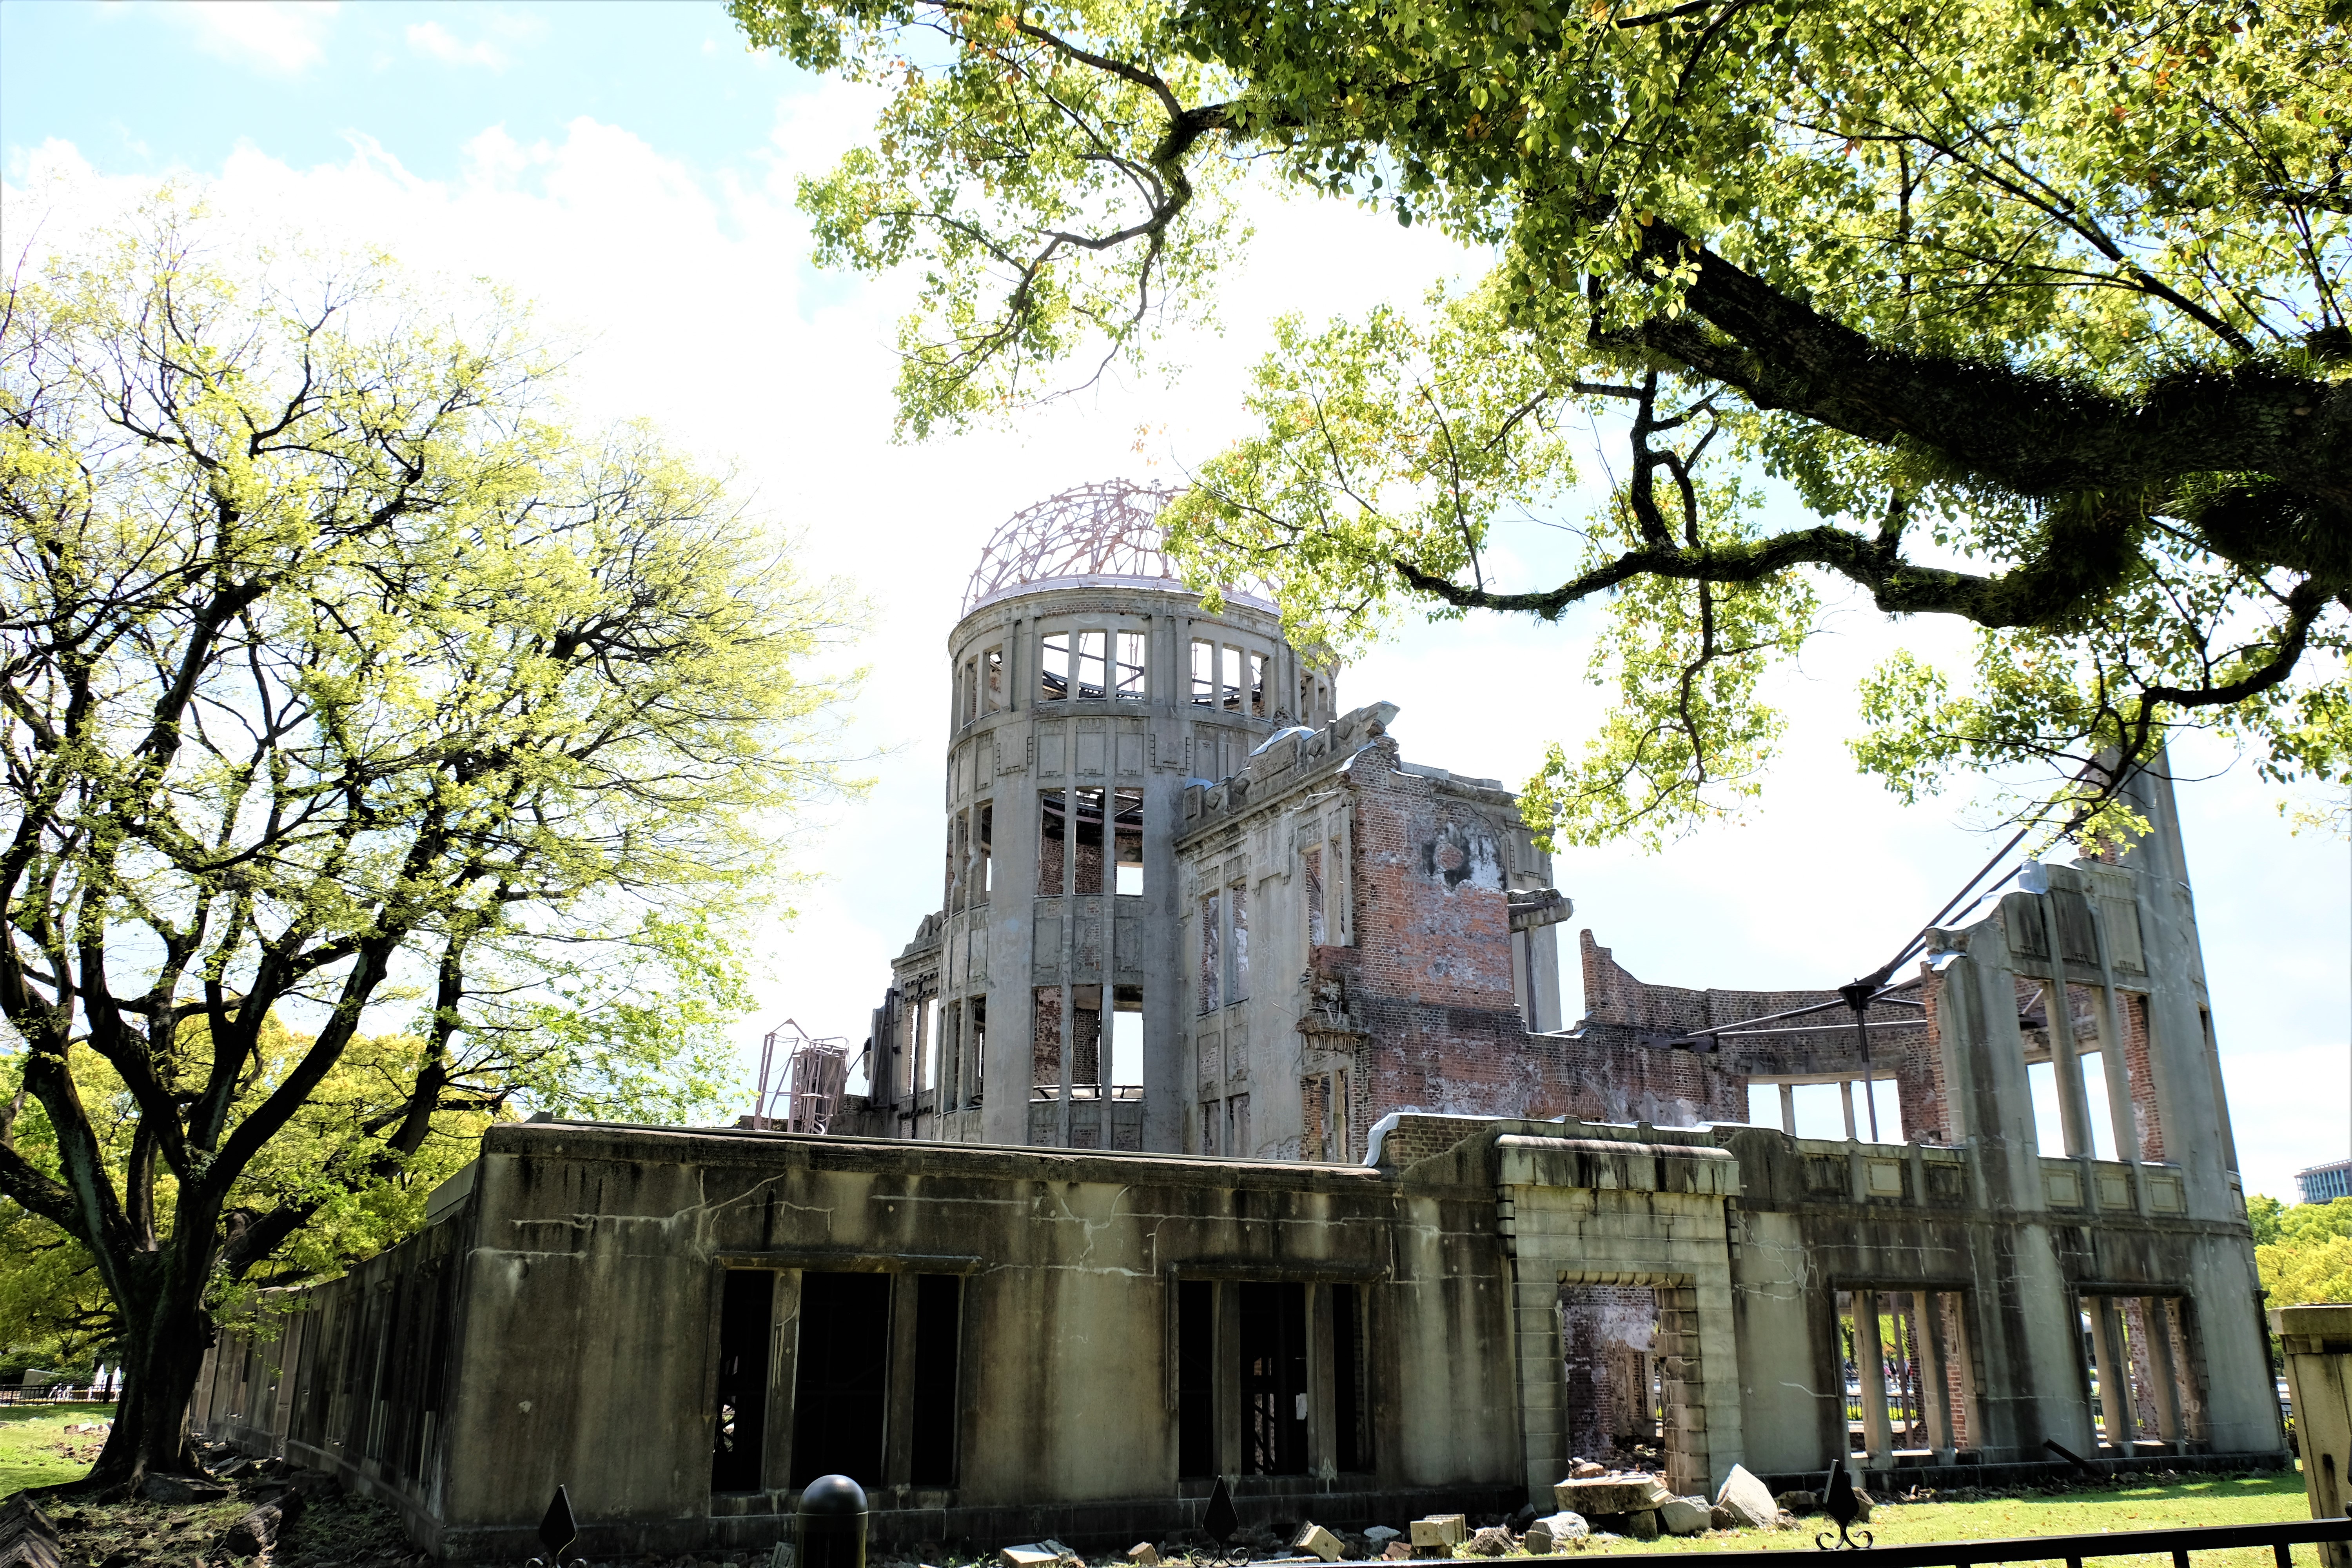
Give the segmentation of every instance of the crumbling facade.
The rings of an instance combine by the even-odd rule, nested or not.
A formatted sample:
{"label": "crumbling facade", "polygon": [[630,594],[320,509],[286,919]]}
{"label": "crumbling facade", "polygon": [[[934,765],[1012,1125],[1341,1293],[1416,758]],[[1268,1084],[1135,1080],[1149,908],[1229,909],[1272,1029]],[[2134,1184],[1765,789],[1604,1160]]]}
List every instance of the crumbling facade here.
{"label": "crumbling facade", "polygon": [[[2058,1468],[2278,1465],[2285,1458],[2183,848],[2162,774],[2127,781],[2149,834],[2113,861],[2024,866],[1920,937],[1911,971],[1835,989],[1731,992],[1644,984],[1582,933],[1583,1017],[1566,1026],[1549,935],[1570,906],[1501,786],[1405,760],[1389,704],[1339,710],[1327,672],[1283,644],[1272,608],[1229,593],[1211,614],[1147,550],[1148,497],[1089,492],[1082,548],[1063,549],[1064,513],[1014,520],[955,631],[945,899],[898,960],[867,1051],[872,1088],[819,1134],[545,1122],[492,1129],[478,1160],[432,1197],[426,1231],[337,1282],[270,1297],[215,1349],[196,1412],[206,1432],[325,1467],[397,1502],[419,1542],[453,1559],[520,1555],[551,1488],[567,1484],[592,1555],[756,1546],[780,1538],[807,1479],[841,1469],[868,1487],[882,1542],[1117,1545],[1195,1525],[1216,1479],[1231,1480],[1248,1522],[1391,1523],[1428,1511],[1510,1512],[1587,1457],[1654,1465],[1678,1492],[1712,1490],[1738,1463],[1785,1488],[1845,1463],[1874,1486],[2040,1479]],[[1845,1088],[1846,1137],[1797,1137],[1792,1097],[1819,1083]],[[2060,1112],[2053,1147],[2036,1128],[2035,1080],[2047,1076]]]}

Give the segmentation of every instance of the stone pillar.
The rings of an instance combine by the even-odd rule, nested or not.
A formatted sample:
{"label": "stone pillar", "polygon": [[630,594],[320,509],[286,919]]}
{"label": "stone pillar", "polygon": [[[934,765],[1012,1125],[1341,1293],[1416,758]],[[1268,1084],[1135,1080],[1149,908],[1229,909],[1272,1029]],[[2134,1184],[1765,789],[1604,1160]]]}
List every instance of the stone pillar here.
{"label": "stone pillar", "polygon": [[1944,1342],[1942,1299],[1935,1293],[1914,1293],[1913,1334],[1918,1363],[1918,1381],[1930,1446],[1936,1463],[1948,1466],[1957,1462],[1957,1447],[1954,1441],[1947,1349]]}
{"label": "stone pillar", "polygon": [[1854,1290],[1852,1295],[1856,1360],[1867,1458],[1872,1468],[1891,1468],[1893,1461],[1893,1440],[1888,1411],[1888,1390],[1878,1321],[1882,1299],[1876,1291]]}
{"label": "stone pillar", "polygon": [[[2309,1506],[2314,1519],[2339,1517],[2347,1513],[2347,1477],[2352,1477],[2352,1305],[2325,1304],[2274,1309],[2268,1314],[2271,1329],[2280,1335]],[[2324,1543],[2321,1549],[2326,1568],[2352,1568],[2352,1550],[2342,1543]]]}
{"label": "stone pillar", "polygon": [[1853,1096],[1853,1082],[1850,1079],[1841,1081],[1840,1087],[1846,1140],[1853,1141],[1858,1137]]}
{"label": "stone pillar", "polygon": [[2151,1297],[2139,1300],[2140,1331],[2147,1346],[2158,1436],[2178,1450],[2182,1436],[2176,1359],[2174,1355],[2168,1302],[2164,1298]]}
{"label": "stone pillar", "polygon": [[2106,1297],[2086,1298],[2092,1326],[2092,1349],[2098,1379],[2100,1415],[2105,1423],[2107,1441],[2121,1458],[2131,1458],[2131,1444],[2136,1436],[2131,1410],[2128,1359],[2123,1354],[2115,1302]]}
{"label": "stone pillar", "polygon": [[2086,1097],[2067,991],[2066,970],[2053,899],[2046,893],[2037,896],[2048,956],[2044,1007],[2061,1115],[2065,1155],[2071,1158],[2088,1158],[2095,1152]]}
{"label": "stone pillar", "polygon": [[1778,1086],[1782,1130],[1790,1136],[1794,1136],[1797,1131],[1792,1084],[1783,1082]]}

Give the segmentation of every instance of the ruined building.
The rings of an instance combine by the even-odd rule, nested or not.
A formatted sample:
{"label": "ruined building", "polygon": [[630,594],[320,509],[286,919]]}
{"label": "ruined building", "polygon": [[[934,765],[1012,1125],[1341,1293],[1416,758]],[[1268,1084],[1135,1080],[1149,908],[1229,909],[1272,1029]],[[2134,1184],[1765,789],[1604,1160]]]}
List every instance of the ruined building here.
{"label": "ruined building", "polygon": [[[1499,786],[1406,761],[1386,705],[1339,710],[1328,671],[1283,643],[1273,610],[1232,593],[1213,615],[1162,573],[1148,530],[1150,497],[1110,489],[1024,519],[992,551],[954,634],[945,900],[898,962],[867,1057],[872,1088],[817,1133],[542,1121],[492,1128],[476,1162],[431,1196],[425,1231],[332,1283],[278,1293],[221,1336],[196,1401],[204,1432],[330,1468],[398,1505],[416,1539],[447,1558],[521,1557],[552,1488],[566,1484],[591,1556],[759,1546],[786,1532],[799,1488],[833,1470],[866,1484],[882,1542],[1119,1546],[1194,1524],[1221,1476],[1250,1523],[1391,1524],[1439,1510],[1509,1513],[1586,1457],[1643,1458],[1684,1492],[1712,1490],[1736,1462],[1785,1488],[1846,1463],[1874,1487],[2023,1479],[2070,1468],[2277,1465],[2285,1458],[2183,847],[2163,776],[2127,781],[2150,833],[2112,862],[2020,866],[1934,924],[1874,983],[1758,994],[1644,984],[1582,935],[1583,1016],[1565,1020],[1549,938],[1569,906]],[[1793,1097],[1827,1083],[1848,1094],[1844,1138],[1797,1137]],[[2047,1077],[2060,1112],[2048,1145],[2036,1126],[2035,1081]]]}

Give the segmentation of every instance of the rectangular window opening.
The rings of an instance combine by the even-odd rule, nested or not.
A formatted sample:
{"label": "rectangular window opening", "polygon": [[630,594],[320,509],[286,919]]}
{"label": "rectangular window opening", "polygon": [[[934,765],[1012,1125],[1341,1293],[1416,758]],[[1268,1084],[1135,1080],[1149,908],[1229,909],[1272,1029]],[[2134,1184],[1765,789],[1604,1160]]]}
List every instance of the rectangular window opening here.
{"label": "rectangular window opening", "polygon": [[976,717],[978,710],[978,660],[973,659],[965,661],[961,680],[962,695],[961,709],[963,721],[968,723]]}
{"label": "rectangular window opening", "polygon": [[1319,847],[1311,847],[1303,851],[1301,855],[1308,942],[1310,946],[1327,945],[1327,930],[1324,901],[1323,857]]}
{"label": "rectangular window opening", "polygon": [[1245,884],[1234,883],[1226,890],[1230,908],[1229,950],[1232,957],[1225,1004],[1232,1005],[1247,1000],[1249,994],[1249,964],[1247,893]]}
{"label": "rectangular window opening", "polygon": [[1142,990],[1139,985],[1114,986],[1111,1045],[1111,1080],[1115,1086],[1140,1087],[1143,1029]]}
{"label": "rectangular window opening", "polygon": [[1061,1086],[1062,995],[1060,986],[1035,986],[1034,994],[1032,1093],[1042,1091],[1045,1098],[1055,1098]]}
{"label": "rectangular window opening", "polygon": [[1185,1479],[1208,1478],[1215,1469],[1213,1282],[1184,1279],[1177,1284],[1177,1316],[1179,1476]]}
{"label": "rectangular window opening", "polygon": [[1116,696],[1123,700],[1142,700],[1148,696],[1146,679],[1146,641],[1144,633],[1123,631],[1117,634]]}
{"label": "rectangular window opening", "polygon": [[1041,896],[1061,895],[1064,890],[1064,878],[1066,816],[1064,791],[1053,789],[1041,792],[1040,822],[1036,891]]}
{"label": "rectangular window opening", "polygon": [[1306,1286],[1295,1283],[1241,1282],[1235,1289],[1239,1316],[1240,1383],[1243,1425],[1243,1471],[1249,1474],[1296,1475],[1307,1472],[1308,1395],[1307,1373]]}
{"label": "rectangular window opening", "polygon": [[976,809],[976,834],[978,864],[975,868],[974,880],[977,892],[983,896],[992,890],[992,804],[983,802]]}
{"label": "rectangular window opening", "polygon": [[1237,712],[1243,710],[1242,649],[1227,644],[1221,647],[1220,690],[1220,705],[1225,710]]}
{"label": "rectangular window opening", "polygon": [[1248,655],[1249,683],[1248,693],[1248,711],[1255,717],[1265,718],[1269,716],[1266,689],[1266,657],[1261,654],[1252,653]]}
{"label": "rectangular window opening", "polygon": [[1333,1323],[1334,1454],[1336,1468],[1342,1472],[1370,1471],[1372,1468],[1367,1371],[1364,1351],[1363,1295],[1360,1288],[1349,1283],[1331,1287]]}
{"label": "rectangular window opening", "polygon": [[957,1473],[957,1442],[961,1279],[958,1276],[928,1274],[916,1277],[916,1335],[909,1481],[918,1487],[948,1487],[955,1484]]}
{"label": "rectangular window opening", "polygon": [[978,1108],[982,1104],[986,1061],[986,997],[974,997],[970,1005],[971,1056],[971,1075],[967,1089],[967,1104],[969,1108]]}
{"label": "rectangular window opening", "polygon": [[1075,893],[1082,895],[1103,893],[1105,870],[1104,821],[1106,793],[1101,787],[1080,787],[1074,792],[1076,803],[1075,824],[1076,836]]}
{"label": "rectangular window opening", "polygon": [[1063,700],[1070,695],[1070,637],[1066,632],[1046,636],[1042,642],[1039,698],[1040,701]]}
{"label": "rectangular window opening", "polygon": [[1196,639],[1191,643],[1191,703],[1197,706],[1214,706],[1216,700],[1214,645],[1208,641]]}
{"label": "rectangular window opening", "polygon": [[1093,1087],[1101,1083],[1100,1041],[1103,986],[1096,984],[1072,986],[1073,1026],[1072,1030],[1072,1079],[1074,1085]]}
{"label": "rectangular window opening", "polygon": [[1200,954],[1198,1011],[1204,1015],[1213,1011],[1221,1004],[1221,897],[1213,892],[1202,896],[1198,906]]}
{"label": "rectangular window opening", "polygon": [[722,1280],[711,1490],[722,1493],[758,1491],[763,1487],[762,1463],[772,1322],[776,1275],[769,1270],[727,1270]]}
{"label": "rectangular window opening", "polygon": [[1564,1284],[1559,1289],[1558,1305],[1563,1361],[1566,1433],[1570,1452],[1602,1463],[1659,1468],[1664,1456],[1656,1392],[1658,1300],[1652,1287]]}
{"label": "rectangular window opening", "polygon": [[1116,862],[1116,893],[1123,895],[1139,895],[1144,891],[1143,843],[1143,800],[1140,789],[1118,789],[1113,797]]}
{"label": "rectangular window opening", "polygon": [[798,1489],[823,1475],[881,1476],[887,1395],[891,1309],[890,1278],[887,1274],[808,1271],[802,1279],[790,1487]]}
{"label": "rectangular window opening", "polygon": [[984,711],[993,713],[1003,710],[1004,683],[1003,653],[1002,647],[991,647],[981,656],[984,694]]}
{"label": "rectangular window opening", "polygon": [[1106,643],[1107,634],[1100,631],[1087,631],[1077,634],[1077,661],[1076,678],[1076,693],[1080,699],[1103,700],[1108,694]]}

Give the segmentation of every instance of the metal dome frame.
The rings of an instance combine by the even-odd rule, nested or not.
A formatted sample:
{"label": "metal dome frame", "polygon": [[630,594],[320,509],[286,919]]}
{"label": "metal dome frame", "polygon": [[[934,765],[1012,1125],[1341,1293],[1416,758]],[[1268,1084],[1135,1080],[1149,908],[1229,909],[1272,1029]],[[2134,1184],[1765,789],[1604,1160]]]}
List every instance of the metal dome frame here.
{"label": "metal dome frame", "polygon": [[1112,479],[1074,487],[1016,512],[1001,524],[985,547],[969,582],[962,612],[968,614],[991,598],[1030,584],[1061,579],[1114,577],[1181,585],[1181,577],[1166,557],[1158,514],[1179,493],[1171,488]]}

